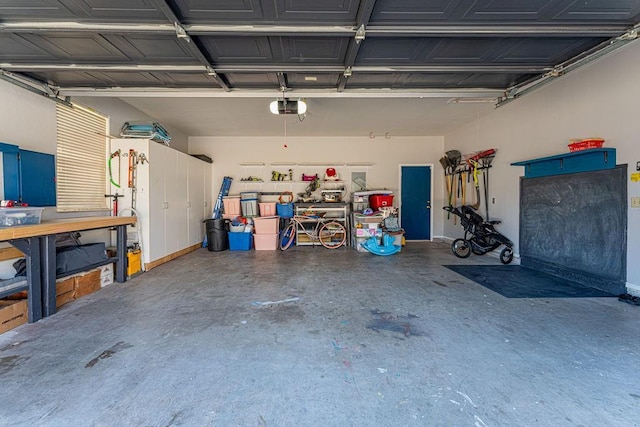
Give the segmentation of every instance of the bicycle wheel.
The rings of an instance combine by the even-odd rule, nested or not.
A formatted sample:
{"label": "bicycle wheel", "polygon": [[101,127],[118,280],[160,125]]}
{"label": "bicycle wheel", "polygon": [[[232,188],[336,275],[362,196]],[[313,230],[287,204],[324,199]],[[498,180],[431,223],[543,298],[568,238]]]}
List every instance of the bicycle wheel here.
{"label": "bicycle wheel", "polygon": [[295,239],[295,227],[296,225],[294,221],[290,221],[290,222],[287,226],[283,231],[280,240],[280,249],[284,251],[288,249],[291,246]]}
{"label": "bicycle wheel", "polygon": [[333,221],[322,225],[318,232],[318,237],[321,244],[326,248],[330,249],[334,249],[339,247],[345,244],[347,235],[345,227],[341,224],[337,222]]}

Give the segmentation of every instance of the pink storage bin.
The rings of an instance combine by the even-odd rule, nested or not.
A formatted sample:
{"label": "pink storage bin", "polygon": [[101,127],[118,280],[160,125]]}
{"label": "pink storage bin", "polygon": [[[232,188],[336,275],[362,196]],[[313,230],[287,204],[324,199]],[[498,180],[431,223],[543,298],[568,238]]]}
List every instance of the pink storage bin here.
{"label": "pink storage bin", "polygon": [[255,234],[259,235],[262,234],[271,234],[278,233],[279,229],[279,216],[271,216],[269,217],[259,217],[253,218],[255,230]]}
{"label": "pink storage bin", "polygon": [[263,202],[259,203],[259,212],[262,217],[272,216],[276,215],[276,203],[274,202]]}
{"label": "pink storage bin", "polygon": [[254,246],[255,250],[276,250],[277,248],[278,238],[279,234],[278,233],[274,234],[254,234]]}
{"label": "pink storage bin", "polygon": [[236,216],[241,215],[240,197],[224,197],[223,200],[224,210],[224,214],[228,215],[232,215]]}

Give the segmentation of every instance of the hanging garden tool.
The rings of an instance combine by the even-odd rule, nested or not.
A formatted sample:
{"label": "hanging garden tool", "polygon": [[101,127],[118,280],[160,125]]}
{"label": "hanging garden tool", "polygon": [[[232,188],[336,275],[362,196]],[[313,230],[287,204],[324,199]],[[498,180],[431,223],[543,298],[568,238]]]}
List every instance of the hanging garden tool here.
{"label": "hanging garden tool", "polygon": [[[460,163],[461,159],[461,155],[460,151],[456,150],[450,150],[445,153],[446,162],[448,165],[448,182],[448,206],[453,206],[453,199],[455,191],[455,173]],[[449,220],[449,214],[448,217]]]}
{"label": "hanging garden tool", "polygon": [[[444,175],[445,187],[447,194],[447,200],[449,200],[449,195],[451,191],[450,186],[449,178],[448,177],[448,173],[450,165],[450,162],[447,156],[443,156],[443,157],[439,159],[439,161],[442,166],[444,171]],[[451,218],[450,217],[450,213],[447,214],[447,219]]]}
{"label": "hanging garden tool", "polygon": [[475,190],[476,196],[476,202],[470,205],[473,209],[477,210],[480,205],[480,193],[478,175],[478,171],[479,163],[475,160],[473,158],[469,158],[467,161],[472,168],[472,173]]}
{"label": "hanging garden tool", "polygon": [[494,158],[495,154],[489,157],[485,157],[481,159],[481,164],[484,171],[483,174],[484,193],[485,199],[485,213],[486,221],[490,221],[489,212],[489,169],[491,166],[492,159]]}
{"label": "hanging garden tool", "polygon": [[135,182],[136,178],[136,166],[138,162],[137,154],[135,150],[130,149],[128,155],[128,187],[131,192],[131,208],[134,209],[136,208],[136,186]]}
{"label": "hanging garden tool", "polygon": [[479,169],[487,170],[483,175],[484,190],[485,196],[485,202],[486,216],[488,221],[488,168],[490,167],[492,159],[494,158],[497,150],[495,149],[489,149],[477,153],[468,158],[467,162],[473,167],[473,173],[474,183],[476,190],[476,203],[470,206],[477,210],[480,206],[480,198],[479,181],[477,175]]}
{"label": "hanging garden tool", "polygon": [[[117,188],[121,188],[120,183],[120,168],[121,164],[120,159],[121,150],[119,149],[114,152],[110,154],[110,156],[108,160],[108,167],[109,177],[111,184],[115,186]],[[118,182],[113,181],[112,166],[112,159],[115,157],[119,158],[118,159],[118,175],[117,173]]]}

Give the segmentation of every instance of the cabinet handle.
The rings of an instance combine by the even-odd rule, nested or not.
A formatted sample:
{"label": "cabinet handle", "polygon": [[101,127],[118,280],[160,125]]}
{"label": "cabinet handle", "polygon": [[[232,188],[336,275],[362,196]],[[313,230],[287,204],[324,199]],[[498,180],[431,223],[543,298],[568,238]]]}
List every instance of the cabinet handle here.
{"label": "cabinet handle", "polygon": [[168,209],[169,207],[169,203],[167,202],[163,202],[163,209]]}

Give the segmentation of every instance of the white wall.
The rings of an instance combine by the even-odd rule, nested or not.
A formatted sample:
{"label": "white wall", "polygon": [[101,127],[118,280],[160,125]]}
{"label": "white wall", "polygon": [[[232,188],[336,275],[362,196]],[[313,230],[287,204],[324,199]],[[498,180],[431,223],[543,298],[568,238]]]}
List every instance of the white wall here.
{"label": "white wall", "polygon": [[[101,97],[78,97],[73,99],[78,102],[91,107],[100,112],[109,116],[109,135],[119,137],[121,128],[125,122],[136,121],[157,121],[151,117],[127,103],[117,98]],[[178,130],[160,123],[167,131],[171,137],[170,146],[179,151],[188,153],[188,136]]]}
{"label": "white wall", "polygon": [[50,154],[56,154],[56,104],[52,101],[7,82],[0,80],[0,142],[16,145],[23,149],[38,151]]}
{"label": "white wall", "polygon": [[[533,93],[497,109],[488,115],[445,136],[445,150],[457,149],[464,153],[489,148],[497,148],[498,152],[490,172],[490,199],[495,196],[496,202],[490,206],[491,218],[504,220],[499,229],[516,243],[516,253],[518,253],[519,193],[519,177],[524,174],[523,167],[510,166],[511,162],[548,156],[568,152],[567,143],[572,138],[601,137],[606,139],[605,147],[617,148],[617,164],[629,164],[629,174],[635,171],[636,162],[640,161],[640,136],[638,124],[638,103],[640,99],[640,42],[635,42],[600,60],[567,75]],[[629,206],[628,223],[627,280],[630,291],[640,292],[640,267],[636,259],[640,249],[640,209],[631,209],[630,198],[640,196],[640,182],[628,181]],[[444,235],[452,237],[460,236],[462,229],[449,221],[444,224]]]}
{"label": "white wall", "polygon": [[[336,168],[345,180],[350,180],[350,171],[365,171],[367,175],[367,184],[371,187],[379,189],[385,188],[396,191],[399,187],[399,164],[435,163],[433,169],[439,168],[438,161],[443,149],[443,137],[394,137],[387,139],[380,137],[374,139],[357,137],[335,138],[316,137],[288,138],[285,146],[283,138],[266,137],[262,138],[250,137],[189,137],[189,154],[205,154],[213,158],[213,196],[212,201],[216,199],[223,177],[230,176],[234,178],[230,193],[238,193],[242,191],[276,191],[291,190],[295,193],[303,191],[306,184],[273,184],[269,182],[272,170],[287,172],[288,166],[270,166],[274,162],[304,162],[327,163],[371,162],[373,166],[363,167],[340,167]],[[443,184],[441,174],[435,173],[433,205],[443,205]],[[294,180],[300,180],[302,173],[310,174],[323,173],[326,167],[296,166],[294,170]],[[242,184],[239,179],[257,175],[266,181],[263,185]],[[442,219],[438,217],[431,235],[440,235],[442,231]],[[266,163],[263,167],[243,167],[239,163],[256,162]]]}
{"label": "white wall", "polygon": [[[0,79],[0,142],[17,145],[21,148],[56,155],[56,103],[46,98],[23,89]],[[96,98],[78,98],[78,101],[95,109],[109,116],[110,129],[109,133],[118,134],[123,123],[128,120],[154,120],[140,111],[121,101],[113,98]],[[107,202],[105,200],[105,211],[97,212],[82,212],[67,214],[57,213],[55,208],[46,208],[43,214],[43,219],[49,219],[68,216],[83,216],[108,215]],[[108,232],[103,230],[82,232],[82,243],[88,243],[108,240]],[[171,146],[181,151],[187,151],[188,143],[186,136],[177,131],[168,129],[173,138]]]}

